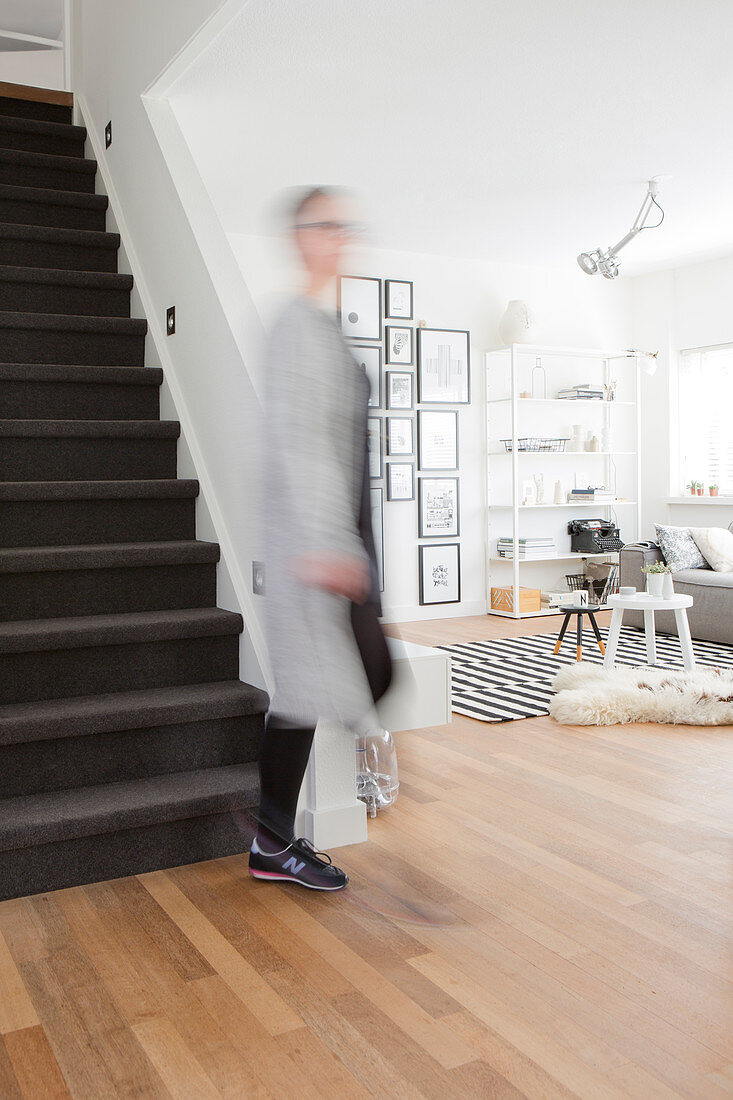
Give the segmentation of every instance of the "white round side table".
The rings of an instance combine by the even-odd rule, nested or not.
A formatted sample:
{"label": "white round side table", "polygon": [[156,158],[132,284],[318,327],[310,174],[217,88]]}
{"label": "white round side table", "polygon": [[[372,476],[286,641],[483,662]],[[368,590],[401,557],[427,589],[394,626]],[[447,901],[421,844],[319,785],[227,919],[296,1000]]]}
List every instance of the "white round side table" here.
{"label": "white round side table", "polygon": [[669,598],[656,597],[643,593],[637,593],[632,596],[611,595],[606,602],[612,609],[612,617],[607,641],[604,667],[614,667],[624,610],[639,610],[643,611],[647,661],[651,665],[656,664],[655,611],[674,611],[675,618],[685,669],[695,669],[695,660],[687,616],[687,609],[694,603],[690,595],[676,594]]}

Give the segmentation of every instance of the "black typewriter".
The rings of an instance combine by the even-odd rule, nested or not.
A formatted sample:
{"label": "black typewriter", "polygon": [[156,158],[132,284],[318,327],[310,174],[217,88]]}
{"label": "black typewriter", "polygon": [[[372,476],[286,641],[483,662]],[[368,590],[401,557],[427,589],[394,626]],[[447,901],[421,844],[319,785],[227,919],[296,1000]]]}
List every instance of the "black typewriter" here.
{"label": "black typewriter", "polygon": [[624,544],[620,537],[619,528],[609,521],[599,518],[572,520],[568,525],[568,532],[571,536],[571,552],[596,554],[617,551],[623,548]]}

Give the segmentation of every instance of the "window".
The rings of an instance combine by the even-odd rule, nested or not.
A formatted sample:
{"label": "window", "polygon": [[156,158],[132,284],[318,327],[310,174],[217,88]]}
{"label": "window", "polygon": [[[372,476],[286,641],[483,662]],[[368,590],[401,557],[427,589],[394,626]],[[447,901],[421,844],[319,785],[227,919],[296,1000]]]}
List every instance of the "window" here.
{"label": "window", "polygon": [[683,352],[680,357],[679,376],[679,432],[681,488],[692,481],[703,482],[705,486],[718,485],[720,495],[733,495],[733,345],[729,347]]}

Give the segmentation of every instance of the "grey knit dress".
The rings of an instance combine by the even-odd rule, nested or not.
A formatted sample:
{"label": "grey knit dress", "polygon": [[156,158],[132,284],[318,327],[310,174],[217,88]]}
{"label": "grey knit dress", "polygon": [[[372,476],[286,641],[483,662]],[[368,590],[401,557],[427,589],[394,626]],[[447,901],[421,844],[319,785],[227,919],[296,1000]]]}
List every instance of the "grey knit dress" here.
{"label": "grey knit dress", "polygon": [[365,373],[347,348],[335,318],[304,297],[294,299],[280,315],[271,332],[265,359],[264,527],[267,559],[266,618],[269,656],[275,682],[271,711],[297,725],[315,726],[319,719],[338,722],[356,730],[368,715],[373,700],[352,627],[349,599],[302,583],[294,575],[293,560],[302,554],[337,553],[358,557],[370,565],[372,581],[371,601],[379,601],[372,541],[360,528],[365,488],[366,421],[369,386]]}

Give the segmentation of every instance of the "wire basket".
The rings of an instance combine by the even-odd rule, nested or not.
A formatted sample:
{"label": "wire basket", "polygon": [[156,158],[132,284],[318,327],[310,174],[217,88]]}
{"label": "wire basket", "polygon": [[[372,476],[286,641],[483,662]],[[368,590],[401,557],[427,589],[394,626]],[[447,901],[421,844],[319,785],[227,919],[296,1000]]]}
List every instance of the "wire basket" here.
{"label": "wire basket", "polygon": [[570,591],[579,591],[586,590],[589,594],[589,602],[594,603],[601,603],[611,595],[618,592],[618,578],[616,574],[609,579],[593,580],[584,574],[564,575]]}
{"label": "wire basket", "polygon": [[[517,452],[564,452],[568,441],[568,437],[561,438],[557,437],[522,437],[517,439]],[[512,452],[513,448],[513,439],[503,439],[499,441],[504,443],[506,452]]]}
{"label": "wire basket", "polygon": [[583,590],[590,591],[592,583],[585,574],[572,574],[565,577],[567,583],[570,590],[575,591],[581,591]]}

